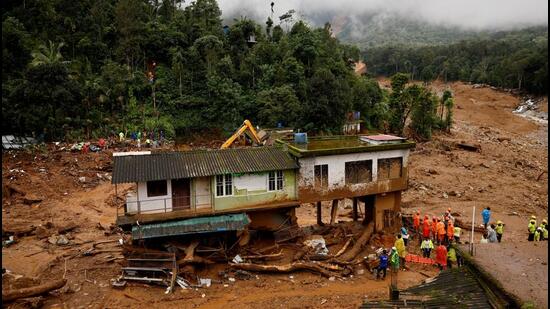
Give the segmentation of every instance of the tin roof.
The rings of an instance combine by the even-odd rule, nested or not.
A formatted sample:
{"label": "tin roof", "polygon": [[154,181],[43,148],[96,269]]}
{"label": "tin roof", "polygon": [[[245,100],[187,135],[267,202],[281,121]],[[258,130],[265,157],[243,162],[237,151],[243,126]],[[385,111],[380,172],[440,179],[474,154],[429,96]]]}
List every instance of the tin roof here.
{"label": "tin roof", "polygon": [[425,283],[400,291],[398,300],[369,300],[364,302],[360,308],[407,308],[411,309],[438,308],[478,308],[482,309],[496,308],[491,305],[490,298],[487,293],[470,270],[468,266],[459,267],[441,271],[436,277],[428,279]]}
{"label": "tin roof", "polygon": [[176,221],[165,222],[142,225],[137,225],[132,227],[132,237],[134,240],[168,236],[176,236],[188,234],[227,231],[244,229],[250,222],[248,215],[244,213],[232,214],[208,217],[193,218]]}
{"label": "tin roof", "polygon": [[251,148],[220,149],[214,150],[199,150],[183,152],[162,152],[145,155],[114,156],[112,184],[114,184],[185,178],[189,178],[234,173],[258,172],[278,170],[295,169],[299,168],[296,161],[285,151],[278,147],[255,147]]}
{"label": "tin roof", "polygon": [[368,140],[385,141],[401,140],[405,140],[405,138],[391,135],[383,134],[380,134],[376,135],[372,135],[362,136],[362,138],[364,138]]}

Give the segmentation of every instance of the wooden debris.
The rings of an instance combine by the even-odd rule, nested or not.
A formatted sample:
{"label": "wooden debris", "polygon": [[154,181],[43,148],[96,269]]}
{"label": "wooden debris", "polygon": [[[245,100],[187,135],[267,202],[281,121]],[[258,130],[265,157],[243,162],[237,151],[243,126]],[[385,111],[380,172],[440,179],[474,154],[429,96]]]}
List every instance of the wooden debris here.
{"label": "wooden debris", "polygon": [[13,184],[8,184],[7,186],[8,192],[9,190],[11,195],[11,191],[18,193],[24,196],[25,194],[26,196],[26,192],[17,185]]}
{"label": "wooden debris", "polygon": [[194,256],[191,258],[184,257],[183,259],[177,260],[176,264],[180,265],[193,264],[214,264],[215,262],[211,260],[198,256]]}
{"label": "wooden debris", "polygon": [[263,254],[267,252],[275,249],[279,249],[279,245],[278,244],[274,244],[274,245],[259,249],[260,250],[257,250],[258,253]]}
{"label": "wooden debris", "polygon": [[7,236],[12,235],[17,236],[32,235],[36,229],[36,227],[31,225],[27,226],[21,226],[17,227],[13,226],[13,227],[8,226],[6,227],[2,226],[2,234]]}
{"label": "wooden debris", "polygon": [[273,254],[255,255],[241,256],[241,258],[246,259],[276,259],[282,257],[282,249],[280,252]]}
{"label": "wooden debris", "polygon": [[33,194],[28,194],[23,197],[23,203],[29,205],[43,201],[43,198],[37,196]]}
{"label": "wooden debris", "polygon": [[335,257],[337,257],[344,253],[346,249],[347,249],[350,244],[352,240],[351,236],[346,243],[344,245],[334,256]]}
{"label": "wooden debris", "polygon": [[78,225],[74,223],[70,223],[62,227],[59,227],[57,231],[58,231],[59,234],[63,234],[67,232],[71,231],[77,228],[78,226]]}
{"label": "wooden debris", "polygon": [[310,249],[299,249],[295,254],[293,258],[293,261],[299,260],[303,258],[303,256],[307,254],[309,250]]}
{"label": "wooden debris", "polygon": [[360,252],[369,240],[374,231],[374,222],[370,222],[365,228],[363,232],[360,237],[354,245],[351,250],[350,250],[341,256],[340,256],[339,260],[344,261],[350,261],[354,259],[356,255],[360,253]]}
{"label": "wooden debris", "polygon": [[327,270],[316,264],[312,263],[298,262],[293,263],[284,265],[261,265],[249,263],[240,263],[238,264],[230,263],[230,266],[233,268],[245,270],[249,271],[264,272],[269,272],[288,273],[300,270],[308,270],[313,272],[318,273],[326,277],[341,277],[340,275]]}
{"label": "wooden debris", "polygon": [[196,248],[199,244],[200,243],[196,240],[195,240],[191,242],[191,243],[185,250],[186,255],[184,259],[183,260],[191,261],[194,260],[194,253]]}
{"label": "wooden debris", "polygon": [[481,146],[479,145],[473,144],[461,143],[457,143],[457,146],[462,149],[469,151],[472,151],[477,152],[481,151]]}
{"label": "wooden debris", "polygon": [[59,279],[36,286],[14,290],[10,290],[2,291],[2,300],[7,302],[22,298],[37,296],[62,287],[66,284],[67,280],[65,279]]}

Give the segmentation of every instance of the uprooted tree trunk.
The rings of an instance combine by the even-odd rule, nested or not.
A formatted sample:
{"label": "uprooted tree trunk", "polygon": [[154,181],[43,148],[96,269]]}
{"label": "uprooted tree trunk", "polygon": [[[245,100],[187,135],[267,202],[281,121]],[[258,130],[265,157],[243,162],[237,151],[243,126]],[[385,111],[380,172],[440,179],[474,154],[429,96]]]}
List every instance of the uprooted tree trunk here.
{"label": "uprooted tree trunk", "polygon": [[340,261],[350,261],[354,259],[361,251],[366,244],[368,242],[374,231],[374,222],[370,222],[365,228],[359,239],[357,241],[349,251],[341,255],[339,258]]}
{"label": "uprooted tree trunk", "polygon": [[66,284],[67,280],[65,279],[60,279],[42,284],[37,286],[19,289],[13,290],[2,291],[2,300],[7,302],[15,300],[22,298],[25,298],[40,295],[48,292],[54,290],[58,289],[62,287]]}
{"label": "uprooted tree trunk", "polygon": [[249,271],[264,272],[271,272],[288,273],[300,270],[308,270],[313,272],[318,273],[326,277],[341,277],[340,275],[327,270],[318,265],[311,263],[298,262],[294,262],[294,263],[282,265],[261,265],[248,263],[230,264],[231,267],[235,268]]}

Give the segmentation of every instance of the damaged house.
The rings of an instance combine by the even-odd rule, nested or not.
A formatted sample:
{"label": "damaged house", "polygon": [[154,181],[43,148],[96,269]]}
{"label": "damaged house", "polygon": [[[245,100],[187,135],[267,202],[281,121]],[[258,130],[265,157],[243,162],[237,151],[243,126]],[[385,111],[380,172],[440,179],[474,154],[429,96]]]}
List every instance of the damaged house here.
{"label": "damaged house", "polygon": [[321,201],[332,201],[331,223],[335,221],[339,200],[353,199],[354,220],[358,218],[358,203],[364,203],[365,223],[374,222],[376,231],[392,225],[399,208],[402,190],[408,187],[408,159],[410,148],[414,147],[414,143],[398,137],[386,135],[369,136],[342,136],[318,137],[302,140],[276,140],[276,146],[177,152],[160,152],[114,153],[113,184],[134,183],[135,189],[126,195],[124,201],[124,213],[117,215],[117,224],[131,230],[134,239],[141,239],[220,231],[236,231],[250,229],[277,231],[284,227],[292,226],[296,221],[294,211],[302,203],[311,203],[317,205],[317,221],[321,225]]}
{"label": "damaged house", "polygon": [[408,185],[408,160],[410,149],[414,147],[415,143],[396,136],[386,135],[373,135],[369,136],[338,136],[318,137],[302,140],[278,140],[277,143],[285,145],[289,152],[298,160],[300,167],[298,175],[298,195],[301,203],[314,203],[317,207],[317,223],[322,225],[321,216],[321,201],[332,201],[331,224],[335,221],[338,208],[338,202],[347,198],[352,199],[354,220],[358,218],[358,202],[364,202],[364,223],[374,222],[375,230],[379,230],[392,225],[400,206],[401,198],[401,191],[406,189]]}
{"label": "damaged house", "polygon": [[290,154],[277,147],[255,147],[251,148],[149,153],[114,153],[113,184],[135,183],[135,191],[128,193],[124,200],[124,214],[117,214],[117,225],[131,229],[134,240],[166,236],[173,236],[197,233],[223,231],[242,230],[247,226],[253,229],[270,229],[292,222],[284,222],[289,218],[293,218],[293,209],[299,205],[296,186],[297,163]]}

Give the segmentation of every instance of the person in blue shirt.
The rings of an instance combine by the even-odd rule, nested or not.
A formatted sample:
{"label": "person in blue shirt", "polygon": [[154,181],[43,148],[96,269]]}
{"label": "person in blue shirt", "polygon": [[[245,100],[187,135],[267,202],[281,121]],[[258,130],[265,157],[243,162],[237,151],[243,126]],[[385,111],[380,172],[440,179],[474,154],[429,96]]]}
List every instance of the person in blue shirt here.
{"label": "person in blue shirt", "polygon": [[408,244],[408,242],[409,236],[408,231],[406,227],[402,227],[401,230],[401,234],[404,241],[405,246],[409,245]]}
{"label": "person in blue shirt", "polygon": [[383,279],[385,279],[386,275],[386,270],[388,266],[388,258],[387,251],[385,248],[379,258],[379,265],[377,269],[377,274],[376,279],[379,279],[380,277],[380,273],[383,272],[382,280]]}
{"label": "person in blue shirt", "polygon": [[482,212],[481,215],[482,215],[484,227],[487,228],[487,226],[489,222],[491,213],[490,211],[490,207],[486,207]]}

